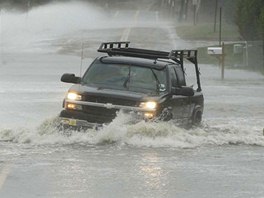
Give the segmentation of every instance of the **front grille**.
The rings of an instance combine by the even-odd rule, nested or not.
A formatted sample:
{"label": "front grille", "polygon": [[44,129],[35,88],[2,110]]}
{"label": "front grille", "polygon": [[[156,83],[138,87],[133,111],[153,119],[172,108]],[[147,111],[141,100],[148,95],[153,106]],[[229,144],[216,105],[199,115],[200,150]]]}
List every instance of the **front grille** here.
{"label": "front grille", "polygon": [[[99,107],[88,105],[83,105],[83,113],[87,114],[86,115],[86,119],[88,122],[103,123],[108,123],[112,121],[116,116],[116,111],[117,113],[118,109],[108,109],[104,107]],[[83,101],[99,103],[105,104],[110,103],[114,105],[131,106],[133,106],[132,107],[137,105],[137,101],[129,100],[130,99],[117,98],[102,96],[88,95],[84,95],[83,97]]]}
{"label": "front grille", "polygon": [[87,118],[89,122],[104,123],[111,122],[116,116],[117,109],[108,109],[103,107],[99,107],[84,105],[83,107],[83,111],[86,115],[87,113]]}
{"label": "front grille", "polygon": [[100,96],[86,95],[83,100],[86,101],[91,102],[102,103],[107,104],[105,103],[110,103],[115,105],[132,106],[136,106],[137,102],[132,100],[120,98],[113,98],[104,96]]}
{"label": "front grille", "polygon": [[[98,109],[94,107],[86,106],[85,109],[90,113],[85,112],[85,111],[67,110],[63,110],[60,115],[60,117],[70,118],[74,119],[85,120],[91,123],[99,123],[97,124],[110,123],[116,116],[116,114],[112,112],[110,114],[108,110],[104,109],[104,114]],[[105,112],[108,111],[108,113]]]}

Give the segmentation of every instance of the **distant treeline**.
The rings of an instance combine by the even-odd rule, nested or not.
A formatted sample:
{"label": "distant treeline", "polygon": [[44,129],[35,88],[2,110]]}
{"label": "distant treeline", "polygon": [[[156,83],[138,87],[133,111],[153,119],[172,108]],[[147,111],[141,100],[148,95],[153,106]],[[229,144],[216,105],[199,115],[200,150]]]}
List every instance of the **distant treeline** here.
{"label": "distant treeline", "polygon": [[[251,47],[248,48],[249,65],[263,72],[264,74],[264,0],[223,0],[224,17],[226,21],[231,21],[236,24],[243,39],[247,41]],[[202,0],[202,2],[208,5],[212,0]],[[213,0],[213,3],[217,1],[219,2],[222,0]],[[212,5],[208,10],[213,9]]]}
{"label": "distant treeline", "polygon": [[43,4],[48,3],[53,0],[1,0],[1,3],[3,3],[15,6],[26,6],[31,4],[31,5],[35,4],[33,5],[39,5]]}
{"label": "distant treeline", "polygon": [[241,34],[245,40],[264,40],[264,0],[160,0],[162,3],[164,8],[164,4],[167,5],[165,8],[167,10],[174,13],[182,22],[186,21],[189,22],[193,20],[193,16],[194,2],[199,2],[197,17],[198,22],[202,23],[211,22],[215,15],[219,16],[219,7],[222,6],[223,15],[223,19],[228,23],[235,23],[238,27]]}
{"label": "distant treeline", "polygon": [[53,0],[2,0],[0,1],[0,5],[1,7],[10,8],[15,8],[19,9],[24,10],[28,9],[32,7],[42,5],[48,3],[52,1],[55,1]]}
{"label": "distant treeline", "polygon": [[[223,0],[223,5],[224,15],[225,19],[233,22],[238,26],[240,33],[246,41],[247,40],[264,40],[264,0]],[[211,0],[203,0],[201,1],[207,2],[208,5]],[[220,0],[213,0],[214,2],[217,1],[222,1]]]}
{"label": "distant treeline", "polygon": [[247,40],[253,40],[262,39],[264,42],[264,0],[238,0],[237,3],[236,18],[236,22],[239,28],[241,35]]}

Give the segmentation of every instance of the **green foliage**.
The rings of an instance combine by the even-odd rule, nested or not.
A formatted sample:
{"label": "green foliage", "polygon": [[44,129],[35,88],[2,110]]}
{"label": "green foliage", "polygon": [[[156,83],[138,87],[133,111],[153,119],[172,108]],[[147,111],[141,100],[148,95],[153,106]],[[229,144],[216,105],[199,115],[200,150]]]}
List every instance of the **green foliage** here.
{"label": "green foliage", "polygon": [[236,12],[233,12],[237,9],[238,1],[241,1],[239,0],[225,0],[224,3],[224,7],[223,9],[225,20],[227,23],[235,23],[236,16]]}
{"label": "green foliage", "polygon": [[238,1],[237,10],[237,14],[236,21],[239,28],[239,30],[242,36],[247,40],[255,40],[264,39],[263,34],[263,17],[264,1],[262,0],[240,0]]}
{"label": "green foliage", "polygon": [[259,23],[260,31],[260,35],[261,33],[262,38],[264,38],[264,6],[263,6],[260,12]]}

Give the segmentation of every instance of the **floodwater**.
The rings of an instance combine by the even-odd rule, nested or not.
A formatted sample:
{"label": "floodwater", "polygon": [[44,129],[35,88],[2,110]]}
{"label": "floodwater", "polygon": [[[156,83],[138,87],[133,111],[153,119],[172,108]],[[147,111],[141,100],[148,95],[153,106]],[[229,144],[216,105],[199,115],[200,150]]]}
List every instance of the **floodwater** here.
{"label": "floodwater", "polygon": [[[10,198],[17,197],[29,198],[38,197],[164,197],[246,197],[264,197],[264,138],[263,134],[264,122],[264,76],[250,71],[226,69],[225,80],[221,81],[219,67],[212,65],[200,65],[203,92],[205,97],[205,106],[202,127],[186,130],[169,123],[149,123],[141,122],[130,126],[131,117],[120,113],[111,124],[99,130],[88,130],[84,133],[74,132],[70,135],[66,135],[56,129],[54,124],[61,109],[63,97],[70,85],[60,82],[60,76],[64,73],[82,74],[96,56],[101,54],[95,52],[102,41],[130,40],[133,46],[167,50],[175,48],[186,49],[207,43],[198,41],[194,43],[180,40],[175,34],[175,26],[170,22],[165,20],[159,12],[151,10],[147,3],[134,10],[115,9],[107,11],[90,4],[68,2],[51,4],[35,8],[26,13],[20,13],[1,10],[1,22],[0,103],[0,197]],[[187,78],[193,80],[193,73]],[[187,72],[191,69],[187,64]],[[82,44],[84,47],[82,59]]]}

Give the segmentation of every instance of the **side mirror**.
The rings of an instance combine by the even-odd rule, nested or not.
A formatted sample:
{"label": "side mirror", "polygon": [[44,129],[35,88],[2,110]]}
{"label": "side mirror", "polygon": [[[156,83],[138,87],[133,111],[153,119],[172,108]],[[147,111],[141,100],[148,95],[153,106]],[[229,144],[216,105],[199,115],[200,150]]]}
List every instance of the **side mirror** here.
{"label": "side mirror", "polygon": [[80,83],[81,79],[80,77],[76,77],[75,74],[72,74],[66,73],[62,75],[61,80],[62,82],[71,83],[77,84]]}
{"label": "side mirror", "polygon": [[192,87],[182,87],[180,88],[172,88],[172,93],[175,95],[189,96],[193,96],[194,95],[194,91]]}

